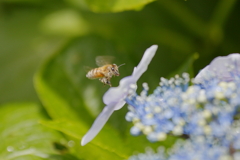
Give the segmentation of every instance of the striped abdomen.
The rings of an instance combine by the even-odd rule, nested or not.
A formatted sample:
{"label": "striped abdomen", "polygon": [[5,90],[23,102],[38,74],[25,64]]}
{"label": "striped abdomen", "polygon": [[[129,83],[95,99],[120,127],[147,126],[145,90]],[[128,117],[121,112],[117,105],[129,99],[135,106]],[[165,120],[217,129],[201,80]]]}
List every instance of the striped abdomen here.
{"label": "striped abdomen", "polygon": [[101,67],[100,68],[96,68],[89,71],[86,75],[87,78],[92,79],[100,78],[105,77],[104,73]]}

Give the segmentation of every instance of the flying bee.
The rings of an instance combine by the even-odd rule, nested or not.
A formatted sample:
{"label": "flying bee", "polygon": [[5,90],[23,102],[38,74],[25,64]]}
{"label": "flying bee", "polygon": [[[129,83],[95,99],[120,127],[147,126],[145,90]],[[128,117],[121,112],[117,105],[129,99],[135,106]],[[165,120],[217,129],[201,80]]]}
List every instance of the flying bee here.
{"label": "flying bee", "polygon": [[109,56],[99,56],[97,57],[96,58],[96,64],[100,67],[92,69],[86,74],[87,79],[88,78],[91,79],[99,79],[105,86],[106,84],[109,85],[111,88],[111,83],[110,81],[113,75],[114,76],[118,76],[120,75],[119,70],[118,70],[120,66],[125,65],[123,64],[122,64],[118,66],[115,64],[111,64],[111,62],[113,59],[113,57]]}

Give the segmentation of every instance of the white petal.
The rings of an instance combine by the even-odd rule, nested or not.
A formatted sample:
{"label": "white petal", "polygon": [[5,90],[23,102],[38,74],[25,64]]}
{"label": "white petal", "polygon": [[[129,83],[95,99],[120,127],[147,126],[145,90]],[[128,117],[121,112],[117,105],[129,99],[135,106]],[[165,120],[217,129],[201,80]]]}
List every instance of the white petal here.
{"label": "white petal", "polygon": [[120,81],[120,85],[117,87],[112,87],[104,94],[103,98],[103,102],[107,105],[113,102],[116,102],[126,97],[126,92],[123,91],[126,90],[127,90],[130,84],[134,83],[138,82],[137,81],[143,73],[147,70],[148,66],[155,54],[158,47],[157,45],[152,45],[151,47],[146,50],[140,62],[137,67],[135,67],[132,75],[124,78]]}
{"label": "white petal", "polygon": [[117,105],[114,106],[114,110],[119,110],[120,109],[125,105],[126,101],[124,100],[120,101],[119,101]]}
{"label": "white petal", "polygon": [[197,76],[196,75],[195,80],[197,83],[201,83],[205,78],[211,74],[213,74],[218,78],[221,80],[226,81],[230,81],[234,78],[233,77],[232,73],[236,74],[240,74],[240,54],[236,53],[221,57],[216,57],[208,66],[201,70]]}
{"label": "white petal", "polygon": [[140,62],[134,71],[133,75],[132,75],[136,81],[138,80],[143,73],[147,70],[148,66],[155,54],[158,47],[157,45],[152,45],[151,47],[146,50]]}
{"label": "white petal", "polygon": [[240,54],[238,53],[233,53],[227,56],[233,61],[238,63],[239,66],[240,64]]}
{"label": "white petal", "polygon": [[124,78],[120,80],[120,85],[117,87],[112,87],[104,94],[103,98],[103,102],[107,105],[113,102],[117,103],[118,101],[122,99],[126,96],[126,92],[123,91],[125,90],[123,89],[128,88],[129,85],[133,83],[136,83],[132,77],[133,76],[127,76],[129,77],[124,77]]}
{"label": "white petal", "polygon": [[99,132],[103,127],[113,112],[114,110],[114,104],[111,105],[107,106],[105,106],[105,107],[98,117],[95,120],[92,126],[89,131],[85,134],[81,141],[81,145],[83,146],[92,140]]}
{"label": "white petal", "polygon": [[201,70],[196,76],[194,79],[194,82],[197,83],[201,83],[205,80],[203,79],[206,79],[206,76],[212,73],[208,73],[210,72],[209,67],[210,66],[207,66]]}

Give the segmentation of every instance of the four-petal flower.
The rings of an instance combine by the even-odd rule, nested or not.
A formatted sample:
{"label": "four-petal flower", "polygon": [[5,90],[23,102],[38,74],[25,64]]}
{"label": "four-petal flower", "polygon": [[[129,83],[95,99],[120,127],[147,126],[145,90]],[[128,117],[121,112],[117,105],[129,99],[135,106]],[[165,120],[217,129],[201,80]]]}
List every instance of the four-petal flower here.
{"label": "four-petal flower", "polygon": [[114,111],[122,108],[126,102],[125,101],[126,96],[128,95],[128,91],[130,88],[131,84],[136,84],[136,83],[140,77],[147,69],[149,64],[154,56],[156,51],[158,47],[157,45],[152,46],[146,50],[140,62],[137,67],[135,67],[133,72],[131,76],[125,77],[124,78],[120,80],[120,85],[117,87],[113,87],[108,90],[103,96],[103,100],[106,105],[105,107],[98,117],[97,117],[89,131],[86,133],[82,139],[81,144],[82,146],[86,144],[92,140],[100,131],[103,127],[111,115]]}

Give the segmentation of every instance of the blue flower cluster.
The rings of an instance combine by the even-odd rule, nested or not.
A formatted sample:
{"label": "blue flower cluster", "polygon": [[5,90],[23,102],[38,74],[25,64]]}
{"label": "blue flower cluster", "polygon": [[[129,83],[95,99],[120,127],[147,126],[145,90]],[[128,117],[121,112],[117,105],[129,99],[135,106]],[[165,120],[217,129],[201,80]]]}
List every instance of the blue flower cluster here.
{"label": "blue flower cluster", "polygon": [[208,66],[203,69],[195,78],[192,85],[188,74],[184,73],[181,78],[178,75],[168,80],[161,77],[160,86],[156,88],[153,94],[148,95],[148,87],[147,83],[143,83],[143,91],[138,95],[135,91],[137,86],[132,86],[132,90],[126,100],[129,105],[129,111],[126,116],[127,121],[133,122],[133,126],[130,131],[132,135],[146,134],[148,140],[153,142],[165,140],[168,134],[179,136],[185,135],[190,138],[184,142],[176,143],[169,156],[164,155],[162,151],[155,153],[153,152],[130,157],[131,160],[139,160],[143,159],[156,160],[190,160],[194,159],[203,160],[235,160],[240,159],[240,126],[238,121],[239,117],[240,103],[240,54],[233,54],[229,56],[217,58]]}
{"label": "blue flower cluster", "polygon": [[160,86],[151,95],[147,95],[148,87],[146,83],[143,84],[143,90],[140,95],[134,93],[126,99],[126,100],[129,105],[129,111],[126,116],[127,121],[132,121],[134,125],[131,129],[132,135],[145,134],[150,141],[158,141],[165,140],[166,134],[181,135],[211,135],[217,137],[223,137],[229,129],[234,117],[238,113],[238,109],[240,106],[240,81],[223,82],[215,83],[210,87],[206,88],[202,88],[201,85],[195,85],[189,86],[189,82],[190,80],[188,74],[184,73],[182,77],[177,76],[168,80],[161,78]]}
{"label": "blue flower cluster", "polygon": [[144,154],[140,154],[136,155],[130,157],[129,160],[196,160],[239,160],[240,158],[240,151],[239,153],[240,145],[240,121],[237,121],[232,124],[231,128],[228,132],[226,138],[224,139],[215,138],[211,136],[192,136],[187,140],[186,141],[180,140],[174,145],[174,147],[164,152],[164,148],[159,148],[156,153],[152,150],[148,148]]}

